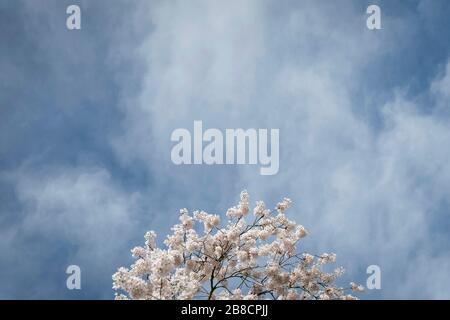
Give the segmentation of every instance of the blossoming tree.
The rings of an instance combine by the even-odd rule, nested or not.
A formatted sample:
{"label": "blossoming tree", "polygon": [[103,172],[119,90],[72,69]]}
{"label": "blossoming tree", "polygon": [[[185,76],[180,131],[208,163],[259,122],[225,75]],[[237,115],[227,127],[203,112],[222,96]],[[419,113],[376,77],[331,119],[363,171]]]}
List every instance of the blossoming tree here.
{"label": "blossoming tree", "polygon": [[[344,273],[343,267],[326,273],[323,266],[335,262],[336,255],[325,253],[319,256],[297,252],[298,241],[307,235],[305,228],[288,219],[285,214],[286,209],[290,207],[291,201],[286,198],[276,206],[274,213],[268,210],[263,202],[257,202],[253,212],[253,218],[249,217],[249,197],[247,191],[242,191],[238,205],[229,209],[226,214],[228,220],[225,226],[220,227],[220,216],[197,211],[191,216],[186,209],[180,210],[180,223],[172,228],[173,232],[165,241],[166,249],[157,248],[155,241],[156,235],[152,230],[145,235],[145,247],[135,247],[131,252],[136,261],[129,269],[121,267],[113,276],[113,288],[124,293],[116,293],[116,299],[299,299],[355,299],[348,291],[363,291],[362,287],[351,282],[348,290],[334,285],[336,279]],[[196,222],[203,225],[201,235],[196,230]]]}

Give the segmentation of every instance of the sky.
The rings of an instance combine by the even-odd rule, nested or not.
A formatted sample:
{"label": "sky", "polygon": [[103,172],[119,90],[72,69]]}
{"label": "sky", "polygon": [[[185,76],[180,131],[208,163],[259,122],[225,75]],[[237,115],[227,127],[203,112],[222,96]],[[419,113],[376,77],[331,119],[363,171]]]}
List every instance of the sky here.
{"label": "sky", "polygon": [[[222,214],[238,201],[240,191],[247,189],[253,202],[263,199],[271,208],[285,196],[293,200],[288,216],[309,229],[301,248],[313,253],[336,252],[338,264],[348,270],[341,281],[366,283],[368,265],[381,266],[381,290],[366,290],[361,299],[450,299],[450,19],[450,4],[447,0],[353,1],[272,1],[266,0],[222,1],[0,0],[0,299],[113,299],[111,275],[120,267],[131,265],[130,248],[143,244],[145,231],[156,230],[160,244],[178,218],[179,208]],[[172,146],[171,133],[178,128],[193,130],[194,120],[202,120],[204,128],[275,128],[280,130],[280,168],[276,175],[261,176],[257,165],[175,165],[170,158]],[[71,264],[81,267],[81,290],[67,290],[65,269]],[[66,8],[73,3],[81,7],[81,30],[66,29]],[[382,30],[368,30],[366,8],[373,3],[380,7]]]}

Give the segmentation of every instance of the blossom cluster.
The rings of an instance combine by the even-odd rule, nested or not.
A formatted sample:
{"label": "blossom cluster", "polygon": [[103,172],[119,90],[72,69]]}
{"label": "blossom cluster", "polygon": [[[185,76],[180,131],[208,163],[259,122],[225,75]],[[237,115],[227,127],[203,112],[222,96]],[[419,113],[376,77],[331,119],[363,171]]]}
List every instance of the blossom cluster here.
{"label": "blossom cluster", "polygon": [[129,268],[120,268],[113,276],[113,289],[123,293],[116,293],[116,299],[222,299],[245,300],[268,299],[356,299],[346,291],[360,292],[364,288],[352,282],[349,288],[343,288],[335,285],[335,280],[343,274],[343,268],[336,268],[326,272],[326,266],[335,262],[336,254],[313,255],[298,252],[299,241],[307,235],[306,229],[287,218],[285,212],[291,205],[291,200],[286,198],[278,204],[273,211],[269,210],[262,201],[257,202],[251,215],[249,205],[249,194],[243,190],[238,205],[226,211],[227,222],[222,228],[220,216],[196,210],[191,216],[187,209],[180,210],[180,222],[172,228],[173,233],[164,240],[166,248],[162,249],[156,247],[156,234],[152,231],[146,233],[144,247],[136,247],[130,251],[136,260]]}

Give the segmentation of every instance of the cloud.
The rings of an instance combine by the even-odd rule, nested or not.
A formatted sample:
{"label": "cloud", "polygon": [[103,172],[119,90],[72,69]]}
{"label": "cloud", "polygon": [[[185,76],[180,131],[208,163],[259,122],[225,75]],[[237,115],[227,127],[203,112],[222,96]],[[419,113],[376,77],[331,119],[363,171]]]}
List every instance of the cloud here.
{"label": "cloud", "polygon": [[[2,235],[2,243],[6,243],[2,251],[7,259],[2,264],[17,262],[19,269],[24,269],[24,282],[15,277],[11,279],[3,278],[3,282],[10,288],[9,297],[15,297],[22,290],[28,291],[27,297],[44,298],[61,298],[70,294],[65,287],[65,268],[71,264],[80,265],[82,272],[82,284],[84,288],[76,298],[84,297],[111,298],[102,287],[110,285],[111,275],[128,255],[131,240],[137,241],[134,235],[143,231],[138,225],[138,217],[143,211],[138,206],[140,194],[136,192],[130,193],[113,181],[109,172],[102,168],[75,168],[66,167],[45,169],[39,172],[25,168],[7,177],[15,182],[15,192],[17,199],[23,206],[20,216],[6,233]],[[18,270],[11,270],[7,272],[14,274]],[[21,287],[27,281],[26,289]]]}
{"label": "cloud", "polygon": [[[119,156],[125,161],[138,161],[157,177],[164,177],[165,183],[177,185],[177,196],[190,205],[211,206],[211,184],[222,199],[231,199],[245,186],[257,198],[268,199],[272,204],[285,194],[298,201],[296,218],[312,231],[310,247],[314,250],[334,250],[340,254],[352,277],[364,282],[366,265],[379,264],[384,272],[386,286],[380,294],[384,297],[414,297],[423,284],[410,279],[409,291],[400,290],[405,263],[413,265],[430,256],[437,246],[432,242],[435,222],[445,218],[445,209],[438,206],[448,195],[448,152],[443,146],[450,142],[448,121],[435,114],[424,114],[422,105],[403,89],[409,86],[408,77],[381,85],[374,82],[369,73],[383,64],[383,58],[390,56],[401,59],[398,46],[407,48],[418,29],[408,25],[415,17],[406,15],[402,19],[389,14],[383,16],[383,32],[372,33],[366,29],[364,11],[350,2],[337,4],[305,1],[288,8],[252,1],[224,6],[216,3],[198,1],[194,3],[157,3],[147,11],[154,27],[141,47],[148,69],[140,95],[125,105],[124,134],[113,143]],[[171,131],[180,127],[190,128],[194,120],[201,120],[209,127],[230,128],[241,127],[280,128],[282,161],[279,174],[274,177],[260,177],[253,168],[246,167],[222,169],[175,167],[169,161]],[[430,88],[423,91],[435,98],[437,106],[445,98],[447,75],[436,78]],[[429,288],[445,288],[434,281],[448,281],[444,274],[429,281]],[[448,297],[450,291],[439,291],[429,297]],[[231,173],[234,177],[231,184],[221,183]],[[231,203],[221,200],[213,210]],[[153,194],[155,199],[165,197],[161,194]],[[194,198],[190,198],[191,190],[195,190]],[[444,254],[437,259],[447,261]],[[416,254],[417,247],[424,249]]]}

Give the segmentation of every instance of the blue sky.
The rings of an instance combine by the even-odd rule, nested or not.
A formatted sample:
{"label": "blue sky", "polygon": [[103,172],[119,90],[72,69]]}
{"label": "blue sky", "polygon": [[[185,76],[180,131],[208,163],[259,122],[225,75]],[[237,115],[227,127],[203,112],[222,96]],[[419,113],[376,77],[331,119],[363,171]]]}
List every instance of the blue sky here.
{"label": "blue sky", "polygon": [[[222,214],[237,201],[240,190],[247,189],[253,201],[261,199],[272,206],[285,195],[295,202],[290,216],[310,231],[303,248],[313,252],[336,251],[339,263],[348,270],[343,280],[365,282],[367,265],[378,264],[382,271],[382,290],[367,291],[361,298],[450,298],[450,161],[450,19],[450,4],[447,0],[359,1],[152,1],[112,1],[0,0],[0,298],[112,299],[111,276],[118,267],[131,264],[129,249],[142,243],[144,232],[153,228],[162,239],[176,221],[179,208],[199,209]],[[170,160],[170,133],[177,128],[192,128],[194,120],[201,120],[208,128],[280,128],[280,170],[276,176],[259,176],[259,166],[175,166]],[[82,267],[82,290],[67,291],[65,268],[72,263]],[[82,30],[66,30],[66,7],[77,3],[82,9]],[[367,30],[365,10],[369,4],[379,4],[382,15],[382,30]]]}

